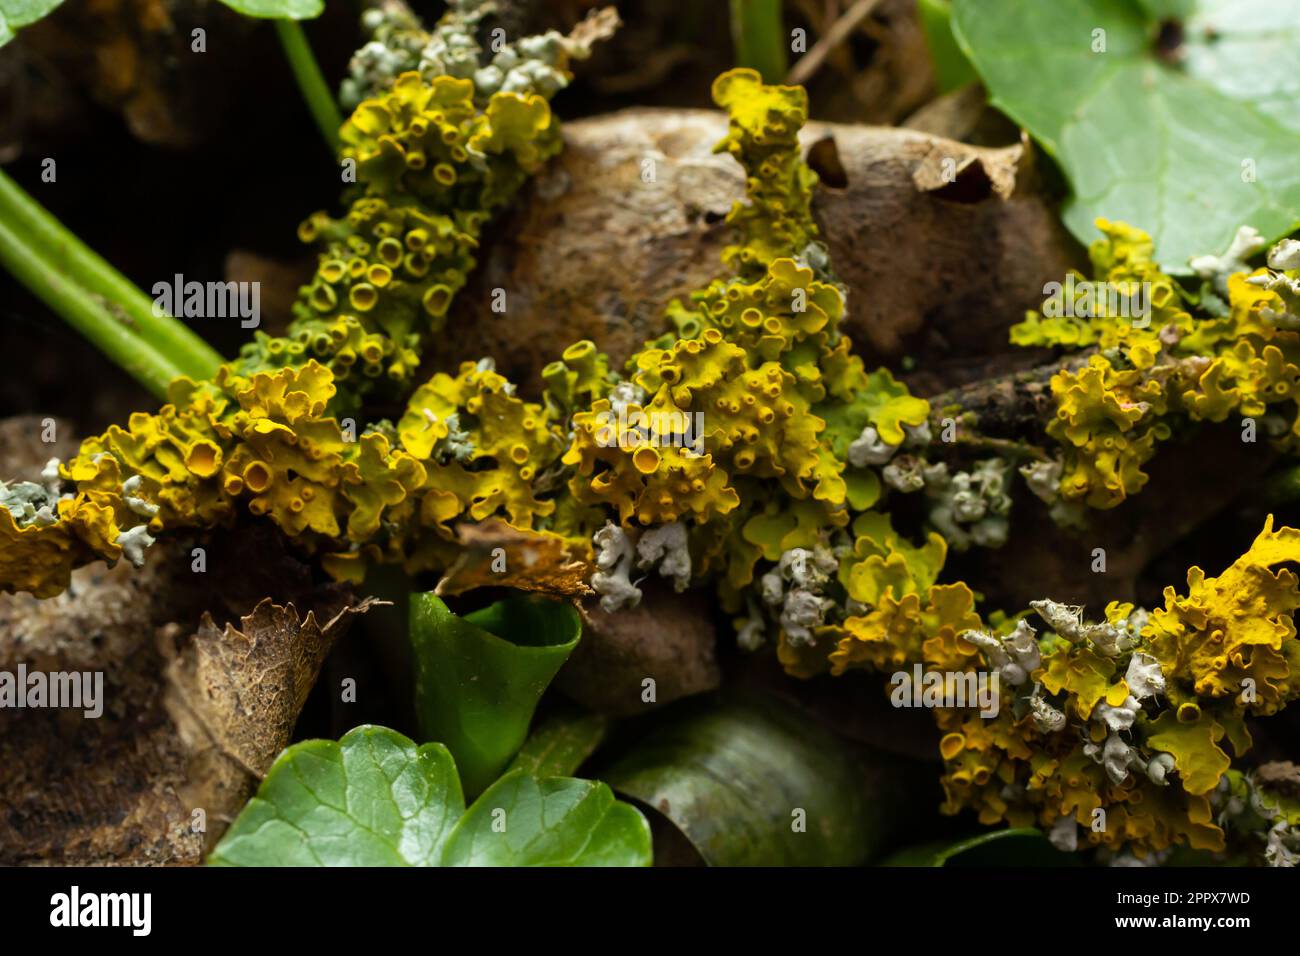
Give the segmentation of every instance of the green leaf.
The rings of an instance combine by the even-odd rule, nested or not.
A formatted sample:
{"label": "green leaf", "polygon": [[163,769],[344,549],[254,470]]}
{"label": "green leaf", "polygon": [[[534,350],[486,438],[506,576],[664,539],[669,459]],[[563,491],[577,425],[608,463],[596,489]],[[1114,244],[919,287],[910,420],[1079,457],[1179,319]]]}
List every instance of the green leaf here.
{"label": "green leaf", "polygon": [[[1300,166],[1295,162],[1300,120],[1300,0],[1063,0],[953,0],[953,31],[989,90],[993,103],[1028,130],[1060,164],[1074,191],[1065,209],[1065,223],[1083,242],[1096,238],[1095,218],[1125,221],[1150,233],[1166,270],[1185,275],[1192,255],[1222,252],[1242,225],[1254,225],[1268,240],[1283,236],[1300,224]],[[1184,12],[1180,30],[1165,18]],[[1160,45],[1177,47],[1174,55],[1158,50]],[[1093,52],[1104,38],[1104,52]]]}
{"label": "green leaf", "polygon": [[0,0],[0,47],[12,40],[16,30],[40,20],[62,4],[65,0]]}
{"label": "green leaf", "polygon": [[453,614],[438,596],[429,593],[412,596],[410,626],[416,673],[416,708],[419,732],[424,739],[442,741],[455,757],[468,796],[478,795],[496,778],[525,741],[537,702],[578,642],[582,621],[570,604],[529,597],[513,597],[462,617]]}
{"label": "green leaf", "polygon": [[530,735],[510,765],[509,770],[521,769],[535,777],[562,776],[572,774],[592,755],[608,733],[610,722],[604,715],[585,712],[575,706],[547,718]]}
{"label": "green leaf", "polygon": [[337,741],[313,740],[291,746],[276,760],[256,793],[207,859],[210,865],[255,866],[469,866],[650,865],[651,848],[648,824],[636,808],[617,802],[605,783],[565,778],[536,780],[517,770],[502,778],[466,811],[454,761],[446,748],[436,742],[417,747],[411,740],[387,728],[363,725]]}
{"label": "green leaf", "polygon": [[975,70],[953,36],[951,22],[951,0],[918,0],[918,12],[933,64],[937,86],[941,93],[950,92],[977,80]]}
{"label": "green leaf", "polygon": [[1082,865],[1076,856],[1056,849],[1039,830],[1032,828],[1011,828],[982,833],[956,842],[939,841],[911,847],[893,854],[881,863],[885,866],[916,867],[971,866],[1073,866]]}
{"label": "green leaf", "polygon": [[651,837],[648,823],[638,809],[618,801],[605,783],[567,778],[537,779],[521,771],[513,771],[494,783],[472,806],[450,836],[442,861],[445,866],[643,866],[651,864]]}
{"label": "green leaf", "polygon": [[302,20],[318,17],[324,10],[324,0],[220,0],[227,6],[244,15],[257,18]]}
{"label": "green leaf", "polygon": [[381,727],[363,726],[350,731],[340,741],[312,740],[291,746],[278,757],[253,797],[209,857],[208,863],[248,866],[301,866],[344,865],[368,866],[437,865],[453,825],[464,815],[465,805],[454,762],[446,748],[434,742],[420,747],[401,735]]}
{"label": "green leaf", "polygon": [[719,703],[693,701],[672,712],[668,720],[600,775],[618,791],[662,812],[681,831],[709,865],[851,865],[863,862],[881,842],[888,828],[891,795],[869,794],[859,759],[844,743],[798,711],[772,698],[746,697]]}

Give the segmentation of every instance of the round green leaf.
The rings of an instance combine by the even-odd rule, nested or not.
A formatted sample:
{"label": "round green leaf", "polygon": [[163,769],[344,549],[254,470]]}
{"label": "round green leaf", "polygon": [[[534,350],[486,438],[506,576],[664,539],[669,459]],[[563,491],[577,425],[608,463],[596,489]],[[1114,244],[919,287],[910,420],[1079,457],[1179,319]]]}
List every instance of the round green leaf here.
{"label": "round green leaf", "polygon": [[365,866],[436,865],[451,829],[464,813],[464,802],[454,762],[446,748],[436,742],[419,747],[402,735],[381,727],[363,726],[350,731],[340,741],[312,740],[291,746],[276,760],[257,791],[207,860],[210,864],[248,866]]}
{"label": "round green leaf", "polygon": [[497,781],[474,803],[454,831],[444,851],[443,866],[648,866],[652,859],[650,828],[643,815],[635,807],[616,801],[610,787],[600,782],[558,777],[539,780],[521,771],[514,771]]}
{"label": "round green leaf", "polygon": [[445,747],[435,743],[418,746],[402,735],[382,727],[362,726],[337,741],[312,740],[291,746],[277,759],[258,790],[209,857],[208,864],[246,866],[644,866],[652,862],[649,825],[637,809],[617,801],[603,783],[567,778],[536,779],[518,770],[502,778],[466,811],[454,761]]}
{"label": "round green leaf", "polygon": [[953,32],[987,86],[993,103],[1025,128],[1058,160],[1074,191],[1065,209],[1065,222],[1083,242],[1096,238],[1095,218],[1122,220],[1151,233],[1164,268],[1186,275],[1191,256],[1223,251],[1241,225],[1253,225],[1268,239],[1280,238],[1300,224],[1300,166],[1294,160],[1300,123],[1300,0],[1038,0],[953,0]]}
{"label": "round green leaf", "polygon": [[584,712],[575,707],[567,708],[553,714],[531,731],[528,738],[511,763],[509,770],[521,769],[535,777],[564,776],[572,774],[595,752],[609,731],[610,720],[602,715]]}
{"label": "round green leaf", "polygon": [[951,0],[918,0],[918,12],[934,68],[936,82],[940,92],[945,93],[955,90],[976,80],[975,71],[953,37],[951,23]]}
{"label": "round green leaf", "polygon": [[0,47],[12,39],[16,30],[40,20],[62,4],[65,0],[0,0]]}

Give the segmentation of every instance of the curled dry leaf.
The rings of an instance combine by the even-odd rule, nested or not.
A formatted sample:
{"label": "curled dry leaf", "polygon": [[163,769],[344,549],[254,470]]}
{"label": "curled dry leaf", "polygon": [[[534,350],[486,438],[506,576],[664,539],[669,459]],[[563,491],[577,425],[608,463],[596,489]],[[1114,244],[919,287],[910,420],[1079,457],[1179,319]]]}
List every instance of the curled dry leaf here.
{"label": "curled dry leaf", "polygon": [[919,190],[958,202],[980,202],[992,196],[1005,200],[1014,195],[1020,163],[1027,153],[1027,145],[1021,144],[1000,148],[988,148],[949,143],[943,144],[936,143],[921,161],[913,173],[913,180]]}
{"label": "curled dry leaf", "polygon": [[187,639],[178,625],[170,625],[159,632],[160,645],[167,660],[164,705],[194,766],[212,769],[195,775],[201,792],[215,780],[233,779],[240,790],[248,777],[261,777],[290,739],[294,724],[333,641],[352,616],[365,613],[375,602],[367,598],[355,606],[345,606],[322,623],[313,610],[302,616],[292,605],[278,606],[267,597],[235,627],[231,623],[220,629],[206,612],[197,633]]}
{"label": "curled dry leaf", "polygon": [[594,593],[587,583],[594,569],[592,549],[587,541],[578,542],[552,534],[515,528],[496,518],[477,524],[462,524],[457,527],[458,538],[465,550],[438,583],[436,594],[452,596],[481,587],[505,587],[560,596],[585,596]]}

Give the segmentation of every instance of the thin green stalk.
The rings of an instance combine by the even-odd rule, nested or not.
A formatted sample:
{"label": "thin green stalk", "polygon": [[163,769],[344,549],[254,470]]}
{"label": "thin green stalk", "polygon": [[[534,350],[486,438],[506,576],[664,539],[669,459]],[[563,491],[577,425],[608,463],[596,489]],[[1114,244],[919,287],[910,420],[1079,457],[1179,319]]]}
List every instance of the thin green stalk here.
{"label": "thin green stalk", "polygon": [[737,66],[756,68],[766,83],[780,83],[786,75],[788,62],[788,37],[783,28],[781,0],[730,0],[731,28]]}
{"label": "thin green stalk", "polygon": [[0,220],[32,253],[48,263],[48,268],[61,274],[65,283],[74,284],[112,304],[139,338],[148,342],[150,348],[166,357],[169,363],[182,373],[196,379],[211,377],[224,359],[183,322],[165,314],[155,314],[153,301],[70,231],[5,173],[0,170]]}
{"label": "thin green stalk", "polygon": [[313,54],[301,25],[296,20],[278,19],[275,24],[280,41],[303,96],[313,117],[333,155],[337,156],[340,148],[339,133],[343,120],[334,96]]}
{"label": "thin green stalk", "polygon": [[38,248],[20,237],[7,217],[0,216],[0,264],[112,360],[159,398],[165,398],[168,384],[183,373],[168,358],[134,333],[103,297],[81,287],[66,274],[51,264]]}

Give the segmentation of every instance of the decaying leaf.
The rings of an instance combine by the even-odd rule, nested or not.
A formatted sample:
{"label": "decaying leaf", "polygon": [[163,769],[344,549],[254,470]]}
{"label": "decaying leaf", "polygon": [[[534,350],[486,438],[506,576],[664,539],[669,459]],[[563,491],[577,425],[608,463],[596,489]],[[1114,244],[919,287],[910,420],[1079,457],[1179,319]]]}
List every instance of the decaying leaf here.
{"label": "decaying leaf", "polygon": [[459,540],[465,549],[456,562],[443,576],[436,589],[437,594],[452,596],[480,587],[506,587],[561,596],[585,596],[594,593],[587,583],[594,569],[590,543],[573,541],[551,533],[530,531],[513,527],[500,520],[493,519],[477,524],[460,524],[457,529]]}
{"label": "decaying leaf", "polygon": [[231,623],[220,629],[206,612],[197,633],[185,640],[179,627],[171,624],[159,634],[167,665],[164,705],[186,749],[196,763],[226,762],[259,778],[289,741],[295,721],[336,636],[350,617],[367,611],[375,602],[369,599],[344,607],[322,623],[311,610],[303,617],[292,605],[278,606],[267,597],[235,627]]}
{"label": "decaying leaf", "polygon": [[949,143],[945,145],[936,144],[921,161],[913,173],[913,180],[920,191],[933,193],[943,198],[964,202],[979,202],[993,195],[1005,200],[1015,192],[1018,167],[1027,150],[1023,144],[994,149]]}

